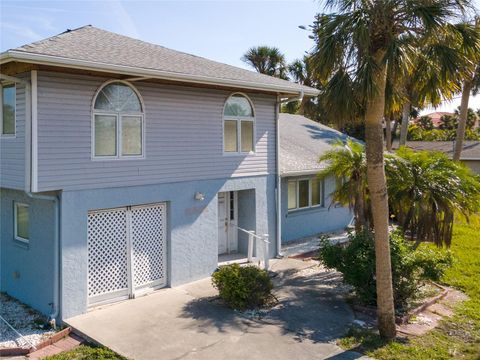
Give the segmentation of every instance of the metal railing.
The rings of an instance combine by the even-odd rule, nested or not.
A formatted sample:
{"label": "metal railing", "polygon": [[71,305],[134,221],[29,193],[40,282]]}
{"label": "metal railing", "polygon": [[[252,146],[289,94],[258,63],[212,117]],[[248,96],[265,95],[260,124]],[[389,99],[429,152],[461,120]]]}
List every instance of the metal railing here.
{"label": "metal railing", "polygon": [[247,230],[242,228],[238,226],[234,226],[239,230],[247,234],[248,234],[248,239],[247,258],[248,262],[253,262],[253,255],[254,239],[262,240],[263,244],[263,255],[264,269],[268,271],[269,265],[269,234],[258,235],[252,230]]}

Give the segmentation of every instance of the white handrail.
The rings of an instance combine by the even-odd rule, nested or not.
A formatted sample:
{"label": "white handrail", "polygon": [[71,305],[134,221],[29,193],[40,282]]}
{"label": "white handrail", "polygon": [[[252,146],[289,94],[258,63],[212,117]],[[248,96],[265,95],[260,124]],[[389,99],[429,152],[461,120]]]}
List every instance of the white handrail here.
{"label": "white handrail", "polygon": [[267,243],[271,243],[269,241],[264,238],[268,238],[269,235],[268,234],[264,234],[263,236],[255,234],[256,233],[252,230],[250,230],[250,231],[237,226],[236,226],[238,230],[239,230],[251,235],[256,238],[260,239],[265,242]]}

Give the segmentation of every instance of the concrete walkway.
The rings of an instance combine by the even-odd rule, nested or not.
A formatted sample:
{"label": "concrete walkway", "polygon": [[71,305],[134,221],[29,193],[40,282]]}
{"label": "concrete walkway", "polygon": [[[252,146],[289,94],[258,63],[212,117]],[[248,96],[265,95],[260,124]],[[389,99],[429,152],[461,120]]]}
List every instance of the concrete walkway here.
{"label": "concrete walkway", "polygon": [[160,290],[150,295],[97,309],[86,314],[67,320],[70,325],[93,340],[129,358],[136,359],[160,359],[164,360],[183,359],[213,360],[218,359],[286,359],[358,359],[362,355],[352,352],[345,352],[335,345],[333,340],[343,334],[353,320],[353,314],[341,297],[341,289],[337,287],[339,279],[337,273],[321,271],[315,262],[287,259],[273,261],[272,268],[278,275],[274,278],[279,304],[261,319],[252,318],[224,307],[215,296],[217,292],[211,287],[210,278],[179,287]]}

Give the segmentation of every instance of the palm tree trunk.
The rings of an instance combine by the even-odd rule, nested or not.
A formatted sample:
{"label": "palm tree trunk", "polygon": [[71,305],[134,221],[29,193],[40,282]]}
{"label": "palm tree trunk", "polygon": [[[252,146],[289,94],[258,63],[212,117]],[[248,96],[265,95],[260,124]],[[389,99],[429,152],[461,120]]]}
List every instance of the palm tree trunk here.
{"label": "palm tree trunk", "polygon": [[410,102],[407,101],[403,106],[402,113],[402,119],[399,144],[401,146],[406,144],[408,129],[409,120],[410,116],[411,106]]}
{"label": "palm tree trunk", "polygon": [[468,106],[470,94],[473,85],[471,80],[465,80],[463,85],[461,101],[460,108],[460,112],[457,130],[456,135],[454,152],[453,156],[453,160],[458,161],[460,160],[465,135],[467,118],[468,112]]}
{"label": "palm tree trunk", "polygon": [[385,118],[386,130],[385,128],[386,134],[386,145],[387,151],[391,152],[392,150],[392,140],[391,123],[391,118],[386,116]]}
{"label": "palm tree trunk", "polygon": [[383,53],[379,51],[374,55],[378,68],[375,75],[375,83],[377,87],[377,93],[367,103],[365,117],[367,176],[368,186],[370,194],[374,231],[376,266],[377,311],[379,332],[382,337],[388,339],[393,339],[396,333],[393,295],[390,250],[388,227],[388,199],[384,164],[382,118],[384,114],[385,102],[386,66],[382,63]]}

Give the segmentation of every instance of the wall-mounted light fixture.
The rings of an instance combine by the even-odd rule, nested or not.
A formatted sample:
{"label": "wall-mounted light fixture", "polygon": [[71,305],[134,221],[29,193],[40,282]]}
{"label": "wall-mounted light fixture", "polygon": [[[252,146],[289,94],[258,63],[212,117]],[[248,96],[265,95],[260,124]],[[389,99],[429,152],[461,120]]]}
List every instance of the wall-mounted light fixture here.
{"label": "wall-mounted light fixture", "polygon": [[205,199],[205,195],[204,194],[200,192],[196,192],[194,196],[195,200],[202,201]]}

